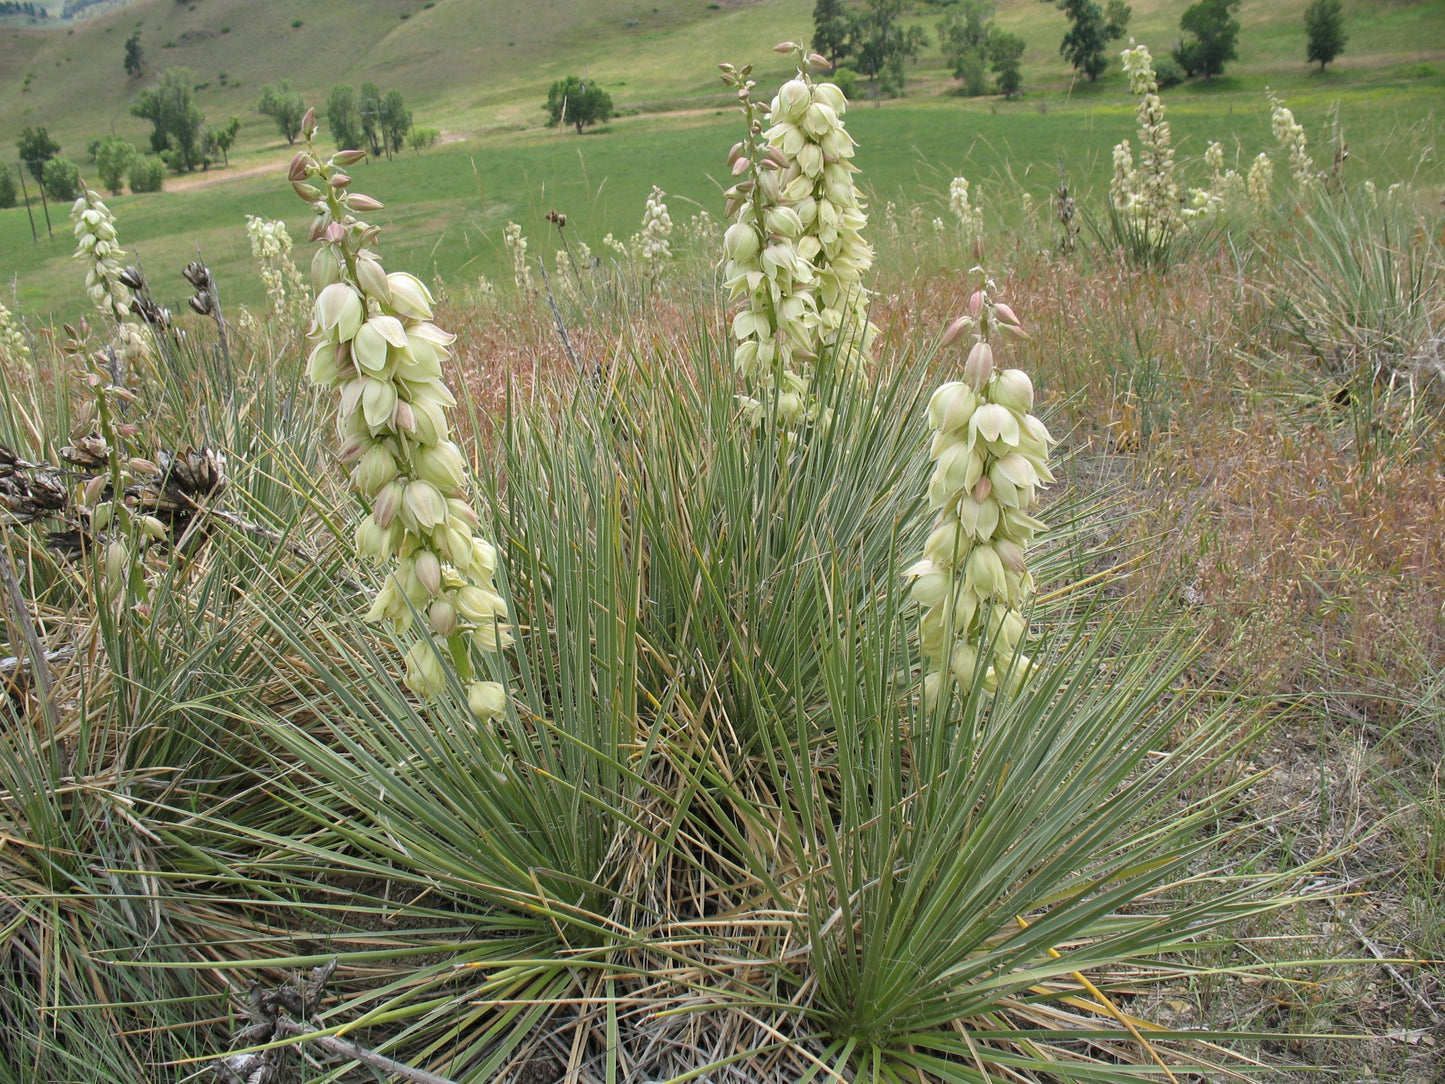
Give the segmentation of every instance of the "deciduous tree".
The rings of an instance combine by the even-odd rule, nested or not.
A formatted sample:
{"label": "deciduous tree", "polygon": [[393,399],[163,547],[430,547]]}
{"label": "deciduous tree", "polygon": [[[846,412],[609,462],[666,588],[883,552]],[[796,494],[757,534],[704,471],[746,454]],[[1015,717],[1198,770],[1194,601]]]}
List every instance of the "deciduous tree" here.
{"label": "deciduous tree", "polygon": [[1056,0],[1058,8],[1063,11],[1070,25],[1060,45],[1060,53],[1076,71],[1082,72],[1092,82],[1108,68],[1107,50],[1110,43],[1124,37],[1132,14],[1131,8],[1122,0],[1109,0],[1106,9],[1094,0]]}
{"label": "deciduous tree", "polygon": [[166,159],[173,169],[190,171],[205,162],[205,116],[194,103],[193,90],[196,74],[188,68],[169,68],[162,72],[156,86],[142,90],[132,105],[130,114],[151,121],[153,128],[150,138],[152,150]]}
{"label": "deciduous tree", "polygon": [[1222,73],[1227,62],[1237,59],[1236,44],[1241,25],[1234,15],[1240,5],[1240,0],[1199,0],[1183,12],[1179,26],[1185,36],[1170,53],[1188,76],[1199,75],[1207,79]]}
{"label": "deciduous tree", "polygon": [[1305,10],[1304,17],[1307,39],[1307,60],[1312,63],[1318,61],[1322,71],[1328,63],[1341,54],[1347,39],[1343,24],[1343,12],[1341,0],[1312,0]]}
{"label": "deciduous tree", "polygon": [[573,75],[552,84],[545,107],[551,119],[551,124],[565,123],[575,127],[579,135],[584,127],[607,120],[612,114],[613,106],[610,96],[593,82]]}
{"label": "deciduous tree", "polygon": [[272,118],[289,145],[293,144],[300,133],[301,124],[305,111],[305,104],[301,93],[293,89],[288,80],[283,79],[279,85],[267,84],[263,85],[255,108],[257,112]]}

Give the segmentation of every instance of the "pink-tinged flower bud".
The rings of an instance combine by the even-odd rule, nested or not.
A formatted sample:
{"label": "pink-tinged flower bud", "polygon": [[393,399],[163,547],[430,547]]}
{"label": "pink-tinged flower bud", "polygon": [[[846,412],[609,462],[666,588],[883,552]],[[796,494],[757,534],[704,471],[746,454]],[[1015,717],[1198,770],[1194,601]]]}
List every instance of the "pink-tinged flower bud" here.
{"label": "pink-tinged flower bud", "polygon": [[386,528],[392,524],[401,510],[405,497],[405,488],[400,482],[394,481],[383,488],[376,498],[372,514],[379,527]]}
{"label": "pink-tinged flower bud", "polygon": [[107,475],[96,475],[85,483],[82,492],[82,503],[93,508],[102,495],[109,480]]}
{"label": "pink-tinged flower bud", "polygon": [[950,323],[945,331],[943,338],[943,346],[952,346],[972,324],[972,319],[965,315],[957,318]]}
{"label": "pink-tinged flower bud", "polygon": [[984,504],[988,500],[992,493],[992,484],[990,480],[986,475],[978,479],[973,488],[971,494],[973,500],[980,505]]}
{"label": "pink-tinged flower bud", "polygon": [[315,108],[308,108],[302,119],[301,128],[302,135],[309,140],[311,136],[316,131],[316,126]]}
{"label": "pink-tinged flower bud", "polygon": [[313,242],[320,241],[325,233],[329,224],[329,216],[323,214],[314,219],[311,224],[308,231],[308,239]]}
{"label": "pink-tinged flower bud", "polygon": [[347,167],[365,160],[368,152],[358,149],[348,149],[339,151],[333,156],[332,161],[336,166]]}
{"label": "pink-tinged flower bud", "polygon": [[338,190],[343,189],[352,183],[352,177],[344,172],[338,171],[327,178],[327,183],[333,188]]}
{"label": "pink-tinged flower bud", "polygon": [[732,165],[731,172],[733,176],[739,176],[747,172],[751,165],[750,160],[745,156],[736,160]]}
{"label": "pink-tinged flower bud", "polygon": [[392,422],[393,426],[398,432],[410,434],[415,432],[416,426],[415,414],[410,404],[399,399],[393,413]]}
{"label": "pink-tinged flower bud", "polygon": [[1021,323],[1019,319],[1009,305],[999,302],[994,304],[994,312],[1001,322],[1006,324],[1017,325]]}
{"label": "pink-tinged flower bud", "polygon": [[824,71],[828,71],[832,69],[832,63],[825,57],[818,53],[814,52],[809,54],[806,60],[809,67],[815,70]]}
{"label": "pink-tinged flower bud", "polygon": [[990,345],[986,342],[979,340],[971,349],[964,368],[964,379],[977,390],[981,390],[987,382],[993,368],[993,357]]}
{"label": "pink-tinged flower bud", "polygon": [[317,200],[321,195],[321,190],[312,185],[302,182],[292,182],[293,189],[300,198],[305,201],[310,202]]}
{"label": "pink-tinged flower bud", "polygon": [[348,208],[356,212],[361,213],[378,210],[385,206],[382,202],[368,195],[362,194],[353,194],[346,197],[344,201]]}
{"label": "pink-tinged flower bud", "polygon": [[328,243],[335,244],[340,244],[345,238],[346,229],[341,223],[333,222],[326,227],[324,234],[325,239]]}
{"label": "pink-tinged flower bud", "polygon": [[435,597],[441,593],[441,566],[437,555],[429,550],[422,550],[416,554],[414,561],[414,572],[420,584],[430,596]]}
{"label": "pink-tinged flower bud", "polygon": [[732,147],[727,158],[727,163],[730,167],[740,158],[745,156],[746,147],[743,141],[738,141]]}
{"label": "pink-tinged flower bud", "polygon": [[1000,331],[1013,337],[1021,339],[1027,339],[1031,336],[1019,325],[1000,322],[998,326]]}
{"label": "pink-tinged flower bud", "polygon": [[976,290],[971,293],[967,303],[967,310],[970,316],[977,317],[982,309],[984,298],[984,293],[980,290]]}
{"label": "pink-tinged flower bud", "polygon": [[777,44],[773,47],[773,52],[785,55],[799,50],[800,46],[796,43],[792,41],[784,41]]}
{"label": "pink-tinged flower bud", "polygon": [[1026,564],[1023,550],[1017,543],[1007,539],[1000,539],[992,544],[1004,565],[1016,573],[1021,574],[1026,571]]}
{"label": "pink-tinged flower bud", "polygon": [[439,636],[450,637],[456,632],[458,625],[456,607],[447,599],[443,597],[435,600],[428,609],[427,616],[432,628]]}

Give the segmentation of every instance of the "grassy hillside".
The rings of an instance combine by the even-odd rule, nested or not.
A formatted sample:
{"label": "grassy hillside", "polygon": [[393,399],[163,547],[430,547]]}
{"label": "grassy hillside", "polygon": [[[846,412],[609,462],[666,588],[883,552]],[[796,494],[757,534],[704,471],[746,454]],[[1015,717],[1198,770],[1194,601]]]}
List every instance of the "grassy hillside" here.
{"label": "grassy hillside", "polygon": [[[235,112],[245,121],[231,167],[204,178],[173,178],[165,195],[116,198],[124,242],[154,268],[180,266],[201,246],[235,301],[259,299],[242,226],[245,213],[287,217],[298,231],[307,218],[280,176],[291,152],[270,122],[250,110],[261,84],[285,76],[316,102],[334,81],[372,81],[402,90],[419,123],[442,127],[445,141],[425,155],[364,167],[365,188],[388,203],[398,256],[447,278],[501,273],[500,230],[510,218],[535,238],[548,230],[541,216],[553,206],[568,211],[577,234],[596,245],[605,233],[631,234],[650,184],[661,184],[678,204],[718,211],[721,160],[736,135],[736,116],[714,75],[718,60],[755,60],[765,88],[785,77],[785,65],[767,46],[809,32],[809,0],[716,4],[703,0],[607,0],[552,3],[546,19],[509,0],[378,0],[366,4],[332,0],[142,0],[65,29],[0,31],[0,98],[19,104],[0,117],[0,147],[10,146],[22,124],[45,124],[95,183],[83,144],[111,130],[145,146],[147,124],[129,115],[130,98],[162,66],[185,64],[197,73],[197,101],[213,120]],[[1303,64],[1302,1],[1277,4],[1250,1],[1243,6],[1240,59],[1221,79],[1171,88],[1165,95],[1185,170],[1210,139],[1220,139],[1243,161],[1270,144],[1264,88],[1284,94],[1317,144],[1338,102],[1356,177],[1437,185],[1437,109],[1445,103],[1445,47],[1421,48],[1445,41],[1445,4],[1396,2],[1351,5],[1347,54],[1323,74]],[[1110,147],[1131,131],[1133,105],[1116,70],[1092,84],[1073,79],[1056,52],[1065,21],[1055,8],[1029,0],[1005,0],[997,21],[1027,39],[1024,100],[960,99],[936,49],[910,70],[907,98],[852,111],[867,183],[879,201],[938,201],[955,172],[985,183],[992,214],[1016,214],[1019,188],[1043,202],[1062,162],[1076,188],[1097,188],[1107,180]],[[15,283],[6,296],[31,313],[72,314],[78,303],[66,230],[52,243],[33,244],[25,210],[0,211],[0,281]],[[623,116],[585,137],[541,127],[544,90],[554,77],[586,70],[607,85]],[[1135,5],[1133,32],[1162,52],[1173,39],[1182,3],[1146,0]],[[139,26],[150,72],[134,81],[122,73],[123,38]],[[912,17],[932,32],[940,9],[920,4]]]}

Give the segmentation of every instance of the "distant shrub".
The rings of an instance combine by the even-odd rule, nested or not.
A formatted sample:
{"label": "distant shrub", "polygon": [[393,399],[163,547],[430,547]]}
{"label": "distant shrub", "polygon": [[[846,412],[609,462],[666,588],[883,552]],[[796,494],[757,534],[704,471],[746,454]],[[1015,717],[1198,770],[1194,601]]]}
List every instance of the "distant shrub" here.
{"label": "distant shrub", "polygon": [[299,28],[303,26],[303,20],[297,19],[292,22],[291,26],[294,28]]}
{"label": "distant shrub", "polygon": [[81,181],[79,167],[67,157],[60,155],[49,159],[45,164],[41,179],[41,186],[46,196],[55,201],[71,201],[81,193]]}
{"label": "distant shrub", "polygon": [[1155,74],[1157,84],[1161,89],[1178,85],[1184,81],[1185,74],[1182,68],[1171,55],[1165,54],[1155,59]]}
{"label": "distant shrub", "polygon": [[123,191],[124,181],[137,150],[131,143],[111,136],[100,141],[94,152],[97,170],[102,186],[113,195],[119,195]]}
{"label": "distant shrub", "polygon": [[18,200],[17,183],[8,166],[4,163],[0,163],[0,209],[9,208],[15,206]]}
{"label": "distant shrub", "polygon": [[438,129],[431,127],[419,126],[411,129],[408,138],[408,143],[411,148],[419,153],[421,149],[430,147],[434,145],[439,135]]}
{"label": "distant shrub", "polygon": [[856,98],[856,93],[858,77],[858,73],[851,68],[840,67],[831,74],[831,82],[838,86],[846,98],[852,100]]}
{"label": "distant shrub", "polygon": [[133,193],[154,192],[162,191],[166,172],[165,162],[155,156],[138,156],[131,160],[129,171],[129,183]]}

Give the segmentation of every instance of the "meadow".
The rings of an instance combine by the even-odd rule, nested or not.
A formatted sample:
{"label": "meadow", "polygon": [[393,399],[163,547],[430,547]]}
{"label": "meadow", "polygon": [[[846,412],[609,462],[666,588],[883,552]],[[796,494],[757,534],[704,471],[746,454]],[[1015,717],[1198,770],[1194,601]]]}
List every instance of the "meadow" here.
{"label": "meadow", "polygon": [[[1059,78],[1052,7],[1005,3],[999,21],[1031,33],[1022,102],[954,98],[936,58],[923,61],[906,97],[841,113],[860,173],[810,180],[807,148],[847,146],[822,69],[768,48],[807,12],[801,5],[581,6],[554,57],[543,26],[499,7],[492,80],[462,89],[436,72],[463,59],[466,4],[377,3],[348,24],[342,5],[283,3],[164,5],[146,0],[35,40],[82,63],[140,18],[200,51],[300,20],[277,60],[324,83],[393,62],[409,95],[460,138],[382,163],[256,135],[204,183],[70,208],[54,208],[56,242],[33,245],[23,210],[0,212],[7,325],[0,328],[0,562],[6,694],[0,713],[0,1081],[148,1079],[666,1082],[1094,1082],[1260,1080],[1434,1083],[1445,1070],[1445,553],[1440,544],[1445,491],[1445,238],[1437,141],[1440,52],[1408,48],[1443,18],[1437,4],[1369,5],[1351,14],[1360,52],[1316,79],[1273,4],[1243,6],[1259,27],[1230,76],[1165,91],[1176,174],[1117,173],[1111,148],[1127,137],[1142,171],[1145,105],[1116,70],[1092,87]],[[534,77],[585,63],[620,80],[628,46],[635,110],[582,137],[536,126]],[[782,127],[751,131],[715,64],[759,60],[745,109]],[[83,82],[26,91],[49,110],[78,110]],[[214,101],[242,103],[267,70],[236,68]],[[70,140],[124,99],[97,83]],[[1164,38],[1178,14],[1146,2],[1134,26]],[[178,315],[146,321],[147,293]],[[1273,178],[1245,178],[1263,151]]]}

